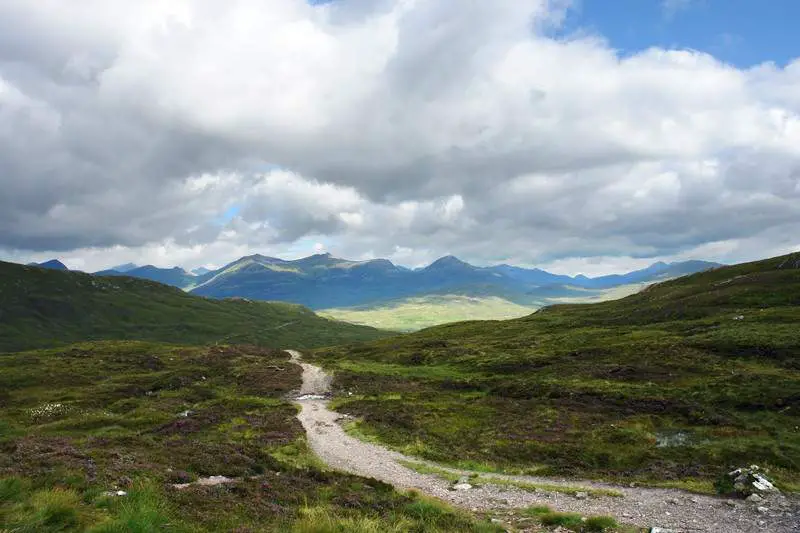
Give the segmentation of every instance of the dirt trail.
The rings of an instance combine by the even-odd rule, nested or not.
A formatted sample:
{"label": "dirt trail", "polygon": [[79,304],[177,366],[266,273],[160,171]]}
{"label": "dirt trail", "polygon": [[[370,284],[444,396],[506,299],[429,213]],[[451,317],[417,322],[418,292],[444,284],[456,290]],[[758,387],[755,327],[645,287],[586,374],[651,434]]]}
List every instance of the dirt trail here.
{"label": "dirt trail", "polygon": [[[571,494],[552,492],[532,492],[513,487],[488,484],[466,490],[453,491],[450,483],[434,475],[421,474],[402,465],[397,461],[427,462],[348,436],[339,423],[343,416],[327,408],[331,379],[321,368],[301,361],[299,351],[287,350],[292,356],[292,360],[303,367],[303,386],[294,398],[301,408],[298,418],[306,430],[311,448],[325,463],[336,469],[381,480],[402,489],[416,489],[468,510],[502,512],[533,505],[547,505],[556,510],[592,515],[614,515],[620,522],[639,526],[664,528],[677,532],[709,532],[746,533],[755,532],[800,533],[800,505],[796,499],[778,498],[757,505],[742,501],[733,502],[719,498],[692,494],[672,489],[631,488],[592,482],[527,476],[481,475],[506,480],[555,485],[615,489],[624,497],[603,496],[580,499]],[[453,473],[468,475],[473,472],[449,469]]]}

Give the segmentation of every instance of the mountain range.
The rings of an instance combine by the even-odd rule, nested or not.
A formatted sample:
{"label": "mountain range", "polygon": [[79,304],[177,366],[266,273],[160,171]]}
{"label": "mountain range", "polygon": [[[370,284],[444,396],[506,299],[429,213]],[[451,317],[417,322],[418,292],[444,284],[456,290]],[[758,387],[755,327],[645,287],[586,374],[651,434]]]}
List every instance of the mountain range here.
{"label": "mountain range", "polygon": [[422,268],[411,269],[396,265],[385,259],[354,261],[337,258],[329,254],[318,254],[295,260],[287,260],[255,254],[243,257],[217,270],[197,269],[191,273],[179,267],[169,268],[130,265],[94,273],[101,276],[128,276],[156,281],[177,287],[198,295],[214,298],[242,297],[256,300],[283,301],[298,303],[314,309],[321,309],[373,305],[418,296],[457,294],[472,297],[499,297],[519,305],[534,306],[543,305],[557,298],[591,298],[604,290],[625,285],[651,283],[717,267],[718,263],[695,261],[668,263],[659,262],[641,270],[620,274],[596,277],[558,275],[539,269],[530,269],[505,264],[487,267],[474,266],[453,256],[445,256]]}

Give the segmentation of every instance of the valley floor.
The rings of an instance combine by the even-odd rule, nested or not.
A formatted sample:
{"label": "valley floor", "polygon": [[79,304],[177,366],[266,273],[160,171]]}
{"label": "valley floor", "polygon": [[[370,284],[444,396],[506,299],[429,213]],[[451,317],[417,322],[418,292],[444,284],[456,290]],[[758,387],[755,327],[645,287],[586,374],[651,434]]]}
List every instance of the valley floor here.
{"label": "valley floor", "polygon": [[[659,527],[677,531],[712,531],[739,532],[768,531],[776,533],[797,531],[800,520],[800,500],[777,495],[774,500],[756,505],[742,501],[735,502],[722,498],[691,494],[680,490],[619,486],[592,482],[524,476],[484,474],[442,467],[433,463],[410,457],[375,444],[359,440],[347,434],[341,423],[345,417],[327,408],[330,380],[321,368],[301,361],[299,352],[291,351],[293,361],[303,367],[303,386],[295,401],[302,407],[298,417],[306,432],[311,449],[329,466],[353,474],[375,478],[403,489],[416,489],[468,510],[489,512],[519,526],[524,514],[517,514],[515,510],[545,505],[557,510],[588,515],[611,514],[622,523],[640,527]],[[463,476],[468,477],[471,488],[453,491],[453,480]]]}

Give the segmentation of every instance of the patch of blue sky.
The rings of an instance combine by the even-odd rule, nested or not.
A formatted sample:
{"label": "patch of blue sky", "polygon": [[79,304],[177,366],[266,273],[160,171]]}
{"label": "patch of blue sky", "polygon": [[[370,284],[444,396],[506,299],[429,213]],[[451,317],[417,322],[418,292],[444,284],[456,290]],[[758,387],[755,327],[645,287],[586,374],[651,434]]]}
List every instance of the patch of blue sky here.
{"label": "patch of blue sky", "polygon": [[218,225],[222,226],[226,224],[236,217],[241,211],[241,206],[234,204],[225,210],[215,221]]}
{"label": "patch of blue sky", "polygon": [[782,66],[800,58],[800,35],[797,31],[797,22],[800,18],[800,0],[576,0],[556,34],[561,37],[585,33],[600,35],[623,57],[654,47],[670,49],[691,49],[707,53],[724,62],[744,69],[765,62],[773,62]]}

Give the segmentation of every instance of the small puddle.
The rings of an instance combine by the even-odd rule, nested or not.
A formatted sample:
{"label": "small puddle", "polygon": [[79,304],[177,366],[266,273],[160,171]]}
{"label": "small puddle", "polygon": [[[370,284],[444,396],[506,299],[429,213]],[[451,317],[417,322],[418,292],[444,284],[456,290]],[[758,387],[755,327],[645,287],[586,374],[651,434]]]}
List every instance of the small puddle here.
{"label": "small puddle", "polygon": [[300,401],[321,400],[325,400],[329,399],[329,396],[324,394],[304,394],[300,395],[291,397],[295,401]]}

